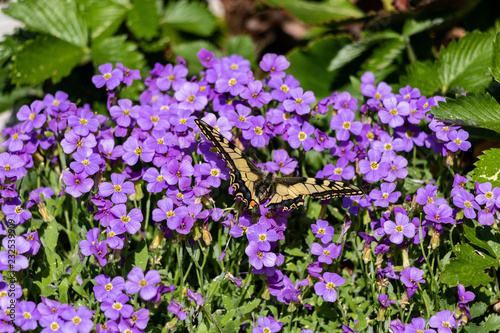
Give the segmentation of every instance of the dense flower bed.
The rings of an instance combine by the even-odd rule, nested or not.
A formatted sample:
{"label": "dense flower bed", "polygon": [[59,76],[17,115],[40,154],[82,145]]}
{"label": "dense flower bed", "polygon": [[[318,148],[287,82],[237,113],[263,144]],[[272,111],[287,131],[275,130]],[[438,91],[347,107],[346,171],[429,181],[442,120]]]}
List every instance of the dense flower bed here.
{"label": "dense flower bed", "polygon": [[[467,179],[458,174],[457,154],[470,148],[467,131],[432,118],[429,108],[445,98],[421,96],[419,90],[406,87],[395,93],[385,82],[375,83],[375,77],[367,71],[361,78],[362,103],[347,92],[335,93],[317,102],[312,91],[303,91],[298,81],[285,72],[290,63],[282,56],[267,54],[259,64],[265,78],[256,79],[248,61],[236,55],[219,59],[204,49],[197,54],[205,69],[191,79],[182,58],[176,66],[156,64],[137,103],[119,96],[124,89],[140,78],[140,72],[111,64],[102,65],[92,81],[98,89],[106,87],[108,94],[107,115],[94,112],[90,105],[75,105],[63,91],[18,110],[19,125],[4,130],[6,152],[0,154],[2,230],[4,251],[0,252],[0,267],[4,273],[1,288],[0,328],[4,333],[39,328],[44,332],[121,332],[142,332],[164,327],[203,331],[202,324],[214,331],[222,331],[222,322],[215,312],[247,307],[256,299],[265,298],[272,306],[249,309],[259,318],[241,317],[234,329],[257,332],[279,332],[287,322],[287,330],[352,332],[374,325],[397,332],[448,332],[465,324],[470,315],[467,305],[475,296],[460,285],[452,312],[437,301],[441,286],[434,260],[439,260],[440,236],[448,232],[453,247],[451,231],[466,219],[476,220],[483,225],[494,224],[500,190],[488,183],[476,184],[472,194]],[[229,171],[193,122],[200,117],[236,145],[267,162],[257,164],[261,169],[281,175],[306,175],[351,182],[365,189],[366,195],[319,203],[310,201],[298,211],[267,210],[263,205],[251,211],[241,211],[227,191]],[[322,315],[316,324],[308,319],[326,302],[337,302],[335,318]],[[32,283],[43,276],[38,265],[45,260],[47,266],[57,263],[47,284]],[[350,306],[352,302],[374,314],[368,322]],[[51,233],[60,235],[56,248],[44,248]],[[134,254],[143,246],[148,257],[141,262]],[[61,289],[64,279],[71,279],[69,297]],[[299,229],[299,220],[309,219],[310,230]],[[319,162],[323,167],[315,174],[310,170]],[[424,179],[418,178],[417,169],[426,170]],[[358,266],[354,270],[341,257]]]}

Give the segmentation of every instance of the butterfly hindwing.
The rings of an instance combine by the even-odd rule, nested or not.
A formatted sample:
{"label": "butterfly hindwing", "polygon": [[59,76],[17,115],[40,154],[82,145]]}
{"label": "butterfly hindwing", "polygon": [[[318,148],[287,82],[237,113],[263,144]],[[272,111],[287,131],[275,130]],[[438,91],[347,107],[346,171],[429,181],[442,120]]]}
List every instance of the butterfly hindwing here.
{"label": "butterfly hindwing", "polygon": [[241,198],[246,208],[250,207],[252,208],[260,203],[255,194],[255,183],[263,177],[263,173],[243,154],[243,151],[236,147],[234,144],[224,137],[215,129],[203,121],[195,119],[195,122],[198,126],[204,135],[214,146],[227,164],[230,170],[230,185],[234,187],[235,190],[234,195]]}
{"label": "butterfly hindwing", "polygon": [[275,181],[274,193],[270,194],[270,199],[266,206],[269,208],[274,208],[283,206],[285,210],[295,209],[304,204],[304,198],[307,194],[313,199],[319,199],[324,200],[341,196],[351,196],[362,195],[363,191],[357,187],[348,183],[324,179],[300,177],[287,177],[283,178],[277,178]]}

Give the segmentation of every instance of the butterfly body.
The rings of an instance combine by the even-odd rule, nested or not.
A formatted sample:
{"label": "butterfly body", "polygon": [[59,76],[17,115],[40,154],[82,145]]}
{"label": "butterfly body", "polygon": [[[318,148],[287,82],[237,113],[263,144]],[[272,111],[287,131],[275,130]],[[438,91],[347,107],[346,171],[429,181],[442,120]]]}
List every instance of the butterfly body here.
{"label": "butterfly body", "polygon": [[195,119],[196,123],[204,135],[215,147],[231,171],[230,176],[230,183],[235,190],[234,195],[242,200],[246,208],[253,208],[262,204],[266,203],[265,207],[273,209],[281,206],[285,210],[296,209],[304,204],[304,199],[307,194],[314,199],[329,199],[334,197],[363,195],[363,191],[352,184],[324,179],[304,177],[288,177],[280,178],[269,172],[263,172],[251,161],[244,155],[242,150],[238,148],[215,129],[203,121]]}

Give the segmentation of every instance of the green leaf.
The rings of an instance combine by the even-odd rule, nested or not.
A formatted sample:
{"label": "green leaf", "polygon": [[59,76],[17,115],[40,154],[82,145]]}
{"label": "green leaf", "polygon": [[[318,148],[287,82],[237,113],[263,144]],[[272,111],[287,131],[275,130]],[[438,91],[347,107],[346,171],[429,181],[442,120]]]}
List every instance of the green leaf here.
{"label": "green leaf", "polygon": [[[288,54],[287,58],[291,63],[287,73],[291,74],[298,80],[305,91],[309,90],[313,91],[317,99],[327,96],[331,93],[330,86],[337,74],[333,72],[325,71],[333,56],[340,50],[341,46],[349,40],[348,38],[333,38],[329,37],[312,43],[304,50],[296,49]],[[324,50],[330,50],[327,52]]]}
{"label": "green leaf", "polygon": [[498,258],[500,257],[500,253],[497,253],[489,244],[489,242],[494,241],[495,237],[492,233],[490,227],[486,228],[480,225],[474,225],[474,223],[470,221],[463,225],[464,229],[464,233],[465,237],[469,240],[471,244],[475,245],[485,250],[492,256]]}
{"label": "green leaf", "polygon": [[114,64],[120,61],[126,68],[141,68],[144,64],[144,58],[143,54],[137,51],[137,46],[135,43],[126,41],[127,35],[121,35],[119,36],[115,36],[101,40],[92,45],[91,52],[95,64],[100,65],[106,63],[110,63]]}
{"label": "green leaf", "polygon": [[147,263],[149,258],[149,254],[148,250],[147,245],[144,240],[138,244],[137,248],[134,253],[135,262],[135,266],[136,266],[140,267],[144,272],[146,269]]}
{"label": "green leaf", "polygon": [[[384,41],[393,40],[393,39],[400,40],[400,35],[394,32],[390,31],[386,31],[369,36],[367,36],[361,40],[356,42],[350,43],[342,47],[338,53],[333,58],[328,66],[327,71],[335,71],[340,69],[361,55],[374,45],[379,44]],[[331,53],[331,51],[327,53]]]}
{"label": "green leaf", "polygon": [[423,62],[417,61],[406,67],[406,76],[400,76],[400,85],[403,87],[408,85],[414,88],[418,88],[423,96],[432,96],[441,88],[442,84],[437,74],[437,65],[429,61]]}
{"label": "green leaf", "polygon": [[438,106],[431,107],[432,113],[436,117],[454,124],[463,125],[467,125],[475,127],[480,127],[492,130],[496,132],[500,132],[500,104],[488,94],[477,94],[471,93],[466,96],[461,95],[457,95],[456,99],[448,98],[446,99],[446,103],[440,101]]}
{"label": "green leaf", "polygon": [[246,304],[246,305],[243,310],[243,315],[244,315],[251,312],[252,311],[260,304],[261,300],[260,299],[256,299],[251,302]]}
{"label": "green leaf", "polygon": [[500,82],[500,43],[499,36],[500,32],[497,32],[497,33],[494,40],[493,39],[492,47],[493,51],[492,52],[492,58],[490,71],[492,75],[497,82]]}
{"label": "green leaf", "polygon": [[80,47],[84,47],[88,42],[88,29],[75,1],[53,0],[25,0],[27,1],[14,2],[10,3],[10,8],[3,10],[4,13],[21,21],[38,32],[42,32]]}
{"label": "green leaf", "polygon": [[439,78],[442,83],[441,91],[445,93],[451,90],[462,91],[472,91],[486,88],[491,81],[491,77],[488,72],[488,68],[491,62],[491,46],[492,36],[477,32],[473,32],[461,38],[458,42],[453,40],[446,48],[441,48],[437,65]]}
{"label": "green leaf", "polygon": [[481,316],[485,313],[487,309],[487,305],[485,303],[481,302],[477,302],[477,303],[472,304],[469,309],[471,314],[472,319]]}
{"label": "green leaf", "polygon": [[441,281],[450,286],[456,286],[460,283],[466,287],[470,286],[475,287],[489,284],[493,279],[485,270],[498,266],[498,261],[486,254],[481,255],[477,254],[471,245],[464,243],[456,246],[455,251],[456,257],[451,259],[449,264],[444,266],[441,276]]}
{"label": "green leaf", "polygon": [[364,16],[364,12],[346,0],[332,0],[324,2],[311,2],[300,0],[263,0],[267,5],[281,9],[283,8],[301,21],[307,24],[322,24],[334,21],[344,20],[350,18],[360,18]]}
{"label": "green leaf", "polygon": [[390,39],[385,43],[375,49],[371,56],[362,64],[361,69],[362,72],[370,71],[373,72],[378,81],[383,80],[389,74],[397,68],[393,65],[397,59],[401,57],[402,53],[405,49],[406,44],[402,38],[397,39]]}
{"label": "green leaf", "polygon": [[64,278],[59,285],[59,301],[62,303],[68,303],[68,288],[69,290],[68,279],[66,278]]}
{"label": "green leaf", "polygon": [[225,48],[228,55],[236,54],[242,56],[246,59],[250,61],[252,68],[256,63],[256,54],[255,47],[252,40],[250,36],[236,36],[227,40],[225,44]]}
{"label": "green leaf", "polygon": [[497,148],[493,148],[489,150],[483,151],[483,154],[478,156],[479,160],[475,162],[475,168],[472,174],[472,180],[480,183],[489,182],[491,183],[493,187],[500,187],[500,170],[498,166],[500,165],[500,149]]}
{"label": "green leaf", "polygon": [[295,247],[293,248],[289,248],[285,249],[285,252],[290,255],[298,257],[304,257],[308,254],[306,254],[299,249],[300,248]]}
{"label": "green leaf", "polygon": [[91,36],[92,40],[109,37],[116,33],[120,26],[123,22],[127,12],[128,11],[126,7],[112,0],[88,0],[86,4],[87,21],[91,31]]}
{"label": "green leaf", "polygon": [[498,331],[500,328],[500,316],[497,314],[492,314],[485,320],[484,325],[488,332],[494,331]]}
{"label": "green leaf", "polygon": [[406,36],[407,37],[417,34],[426,30],[432,27],[440,24],[444,22],[444,18],[438,17],[437,18],[420,21],[418,21],[414,19],[409,19],[405,21],[402,31],[402,35]]}
{"label": "green leaf", "polygon": [[81,60],[84,54],[84,49],[59,39],[49,36],[39,36],[36,38],[26,43],[24,47],[13,59],[11,76],[12,82],[18,84],[35,85],[41,83],[47,79],[51,78],[54,83],[69,75],[72,70]]}
{"label": "green leaf", "polygon": [[216,25],[215,18],[204,4],[197,2],[177,1],[179,2],[169,2],[164,15],[163,20],[165,25],[176,30],[180,30],[186,32],[205,37],[209,36],[214,32]]}
{"label": "green leaf", "polygon": [[133,7],[129,13],[127,20],[127,25],[131,31],[137,39],[141,39],[150,40],[157,35],[158,31],[159,23],[159,18],[158,11],[156,5],[155,0],[133,0]]}
{"label": "green leaf", "polygon": [[204,67],[201,64],[197,56],[197,54],[200,50],[204,48],[212,52],[214,52],[216,57],[220,57],[220,53],[214,45],[206,41],[200,40],[197,41],[179,44],[173,45],[173,52],[185,60],[186,60],[188,69],[190,74],[193,75],[200,72]]}
{"label": "green leaf", "polygon": [[234,320],[231,320],[225,324],[222,330],[223,333],[229,333],[236,332],[237,330]]}

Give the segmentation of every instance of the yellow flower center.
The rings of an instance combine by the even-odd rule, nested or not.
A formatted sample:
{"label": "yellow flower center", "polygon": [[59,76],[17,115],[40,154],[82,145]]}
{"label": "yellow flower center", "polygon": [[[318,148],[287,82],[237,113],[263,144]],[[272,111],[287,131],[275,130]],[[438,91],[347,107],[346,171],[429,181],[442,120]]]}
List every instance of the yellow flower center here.
{"label": "yellow flower center", "polygon": [[83,142],[81,140],[77,140],[76,145],[79,149],[80,148],[83,146]]}
{"label": "yellow flower center", "polygon": [[449,126],[444,126],[442,130],[446,132],[449,132],[450,129]]}
{"label": "yellow flower center", "polygon": [[14,133],[13,137],[12,135],[12,140],[17,140],[19,136],[18,133]]}
{"label": "yellow flower center", "polygon": [[343,128],[343,129],[347,130],[350,129],[351,125],[350,122],[344,122],[342,126]]}
{"label": "yellow flower center", "polygon": [[180,171],[176,171],[176,176],[178,177],[182,177],[182,175]]}
{"label": "yellow flower center", "polygon": [[174,81],[176,78],[176,76],[174,75],[169,75],[168,78],[169,81]]}
{"label": "yellow flower center", "polygon": [[52,322],[50,326],[53,331],[55,331],[59,330],[59,326],[56,322]]}
{"label": "yellow flower center", "polygon": [[398,114],[398,113],[397,109],[391,109],[390,112],[391,115],[394,116]]}
{"label": "yellow flower center", "polygon": [[25,312],[24,314],[23,312],[23,317],[26,319],[31,319],[32,316],[31,315],[29,312]]}
{"label": "yellow flower center", "polygon": [[284,113],[283,116],[284,120],[287,120],[291,118],[292,114],[290,113]]}
{"label": "yellow flower center", "polygon": [[124,116],[128,116],[129,115],[131,111],[129,109],[125,109],[122,111]]}
{"label": "yellow flower center", "polygon": [[440,216],[441,215],[437,214],[433,217],[437,220],[440,220]]}
{"label": "yellow flower center", "polygon": [[327,231],[323,228],[321,228],[318,230],[318,234],[324,235],[326,232]]}
{"label": "yellow flower center", "polygon": [[105,290],[107,291],[111,291],[113,289],[113,285],[110,283],[109,283],[105,285]]}
{"label": "yellow flower center", "polygon": [[194,95],[189,95],[191,96],[188,96],[187,100],[190,104],[191,103],[195,100],[195,96]]}
{"label": "yellow flower center", "polygon": [[117,310],[120,310],[122,308],[122,304],[120,303],[114,303],[112,307]]}
{"label": "yellow flower center", "polygon": [[236,79],[232,78],[228,81],[229,86],[232,86],[236,84],[237,83]]}
{"label": "yellow flower center", "polygon": [[5,164],[4,166],[4,170],[6,171],[10,171],[12,168],[9,164]]}
{"label": "yellow flower center", "polygon": [[377,170],[378,168],[379,167],[377,162],[372,162],[371,161],[370,166],[372,170]]}
{"label": "yellow flower center", "polygon": [[141,147],[139,147],[135,149],[134,152],[136,155],[141,155],[143,151]]}
{"label": "yellow flower center", "polygon": [[108,80],[112,77],[111,73],[106,73],[102,76],[107,80]]}
{"label": "yellow flower center", "polygon": [[157,181],[157,182],[161,182],[164,181],[164,176],[162,175],[160,175],[156,177]]}
{"label": "yellow flower center", "polygon": [[217,169],[212,169],[211,171],[211,175],[215,177],[218,177],[219,175],[219,170]]}
{"label": "yellow flower center", "polygon": [[307,136],[304,132],[300,132],[299,135],[299,139],[302,141],[306,139],[307,137]]}
{"label": "yellow flower center", "polygon": [[246,118],[242,115],[241,114],[238,118],[238,120],[242,122],[246,122]]}
{"label": "yellow flower center", "polygon": [[326,249],[323,251],[323,253],[324,255],[329,256],[330,255],[330,251]]}
{"label": "yellow flower center", "polygon": [[130,221],[130,217],[126,216],[121,216],[121,221],[125,223],[128,223]]}
{"label": "yellow flower center", "polygon": [[329,282],[326,284],[326,288],[331,290],[334,289],[335,285],[333,282]]}
{"label": "yellow flower center", "polygon": [[232,63],[230,67],[232,70],[236,70],[240,67],[238,65],[233,63],[233,65]]}
{"label": "yellow flower center", "polygon": [[81,181],[80,179],[76,179],[75,182],[76,185],[78,185],[82,182]]}
{"label": "yellow flower center", "polygon": [[392,150],[392,145],[388,143],[387,142],[384,146],[384,149],[388,151]]}
{"label": "yellow flower center", "polygon": [[374,139],[374,134],[372,132],[368,132],[366,135],[367,139],[371,141],[372,140]]}
{"label": "yellow flower center", "polygon": [[164,144],[164,139],[163,138],[159,138],[157,141],[158,144]]}
{"label": "yellow flower center", "polygon": [[56,99],[55,99],[52,104],[53,106],[57,106],[61,103]]}
{"label": "yellow flower center", "polygon": [[395,230],[400,233],[403,232],[403,227],[401,225],[397,225],[399,226],[396,226]]}
{"label": "yellow flower center", "polygon": [[16,214],[21,214],[23,210],[20,206],[16,206],[15,211]]}
{"label": "yellow flower center", "polygon": [[375,99],[381,99],[382,96],[381,95],[379,92],[376,92],[374,96]]}
{"label": "yellow flower center", "polygon": [[81,125],[84,125],[88,123],[88,122],[85,118],[81,118],[80,121],[79,121]]}
{"label": "yellow flower center", "polygon": [[74,325],[75,324],[79,324],[81,322],[81,318],[79,317],[74,317],[73,320]]}
{"label": "yellow flower center", "polygon": [[432,197],[428,197],[427,199],[427,203],[434,203],[434,201]]}
{"label": "yellow flower center", "polygon": [[254,132],[258,135],[262,135],[263,133],[262,128],[260,127],[256,127],[254,130]]}
{"label": "yellow flower center", "polygon": [[87,159],[86,159],[82,161],[82,164],[86,166],[91,162]]}
{"label": "yellow flower center", "polygon": [[260,242],[261,241],[265,241],[266,239],[266,235],[264,234],[260,234],[259,237]]}
{"label": "yellow flower center", "polygon": [[472,203],[468,201],[465,201],[464,203],[465,207],[470,208],[472,207]]}
{"label": "yellow flower center", "polygon": [[153,123],[154,123],[158,122],[159,118],[159,117],[155,115],[150,118]]}
{"label": "yellow flower center", "polygon": [[304,101],[300,98],[297,98],[295,101],[296,104],[302,104],[303,102]]}
{"label": "yellow flower center", "polygon": [[341,175],[343,170],[342,168],[336,168],[334,171],[335,174],[337,175]]}
{"label": "yellow flower center", "polygon": [[121,192],[122,188],[120,185],[114,185],[114,187],[113,187],[115,192]]}
{"label": "yellow flower center", "polygon": [[488,191],[485,195],[486,198],[488,199],[492,199],[493,195],[494,194],[490,191]]}
{"label": "yellow flower center", "polygon": [[173,211],[168,211],[166,214],[167,217],[170,218],[174,216],[175,216],[175,212]]}
{"label": "yellow flower center", "polygon": [[387,193],[383,193],[382,197],[383,199],[387,199],[389,196],[389,194]]}
{"label": "yellow flower center", "polygon": [[36,113],[31,113],[29,117],[30,120],[34,120],[36,117]]}
{"label": "yellow flower center", "polygon": [[461,143],[461,140],[458,138],[457,138],[453,141],[458,145],[462,144]]}
{"label": "yellow flower center", "polygon": [[140,286],[143,287],[147,286],[148,285],[148,281],[144,279],[141,279],[139,283]]}
{"label": "yellow flower center", "polygon": [[183,117],[180,121],[180,124],[187,124],[187,120],[184,118]]}

